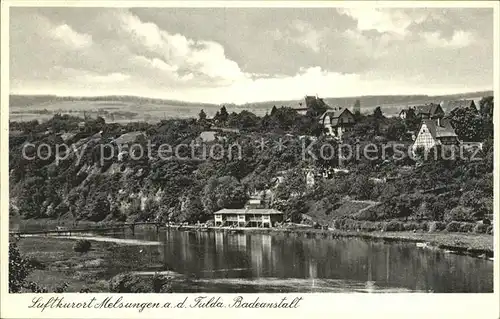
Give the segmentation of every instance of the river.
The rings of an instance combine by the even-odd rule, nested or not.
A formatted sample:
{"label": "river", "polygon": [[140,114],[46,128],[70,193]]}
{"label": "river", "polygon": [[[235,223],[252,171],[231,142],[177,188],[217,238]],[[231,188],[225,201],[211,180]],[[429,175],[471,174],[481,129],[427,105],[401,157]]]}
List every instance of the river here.
{"label": "river", "polygon": [[[353,238],[310,238],[292,233],[274,234],[233,234],[216,231],[204,232],[163,229],[157,232],[153,229],[137,229],[133,235],[129,230],[98,235],[102,241],[107,237],[125,239],[121,244],[127,244],[125,251],[112,257],[122,260],[114,265],[127,264],[128,268],[138,272],[171,271],[185,275],[191,280],[188,284],[175,287],[175,292],[457,292],[493,292],[493,261],[448,253],[438,250],[416,247],[415,243],[389,243]],[[110,269],[110,275],[123,271],[119,268]]]}

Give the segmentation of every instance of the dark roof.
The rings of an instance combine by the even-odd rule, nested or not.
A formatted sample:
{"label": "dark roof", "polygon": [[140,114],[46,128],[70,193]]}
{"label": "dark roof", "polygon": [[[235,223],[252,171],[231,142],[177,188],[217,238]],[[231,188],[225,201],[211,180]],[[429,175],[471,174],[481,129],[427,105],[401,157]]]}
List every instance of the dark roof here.
{"label": "dark roof", "polygon": [[334,109],[330,109],[323,113],[320,118],[324,118],[327,115],[331,117],[329,118],[338,118],[346,111],[350,113],[351,113],[349,109],[347,108],[338,108]]}
{"label": "dark roof", "polygon": [[455,109],[458,108],[463,108],[474,107],[474,109],[477,109],[473,100],[455,100],[453,101],[445,101],[441,104],[443,104],[443,108],[450,112]]}
{"label": "dark roof", "polygon": [[347,108],[332,108],[334,109],[330,109],[322,114],[320,117],[320,122],[324,122],[325,117],[328,116],[329,116],[331,120],[331,124],[335,126],[336,125],[338,124],[338,120],[343,113],[346,112],[350,113],[352,117],[352,112]]}
{"label": "dark roof", "polygon": [[277,210],[273,209],[222,209],[213,213],[214,214],[248,214],[253,215],[251,214],[260,215],[282,215],[283,213]]}
{"label": "dark roof", "polygon": [[457,136],[451,124],[448,119],[444,119],[440,121],[440,125],[438,126],[436,121],[434,120],[423,120],[422,124],[425,124],[429,130],[429,131],[434,138],[449,137],[455,137]]}
{"label": "dark roof", "polygon": [[323,99],[315,96],[305,96],[305,101],[307,108],[311,108],[312,106],[311,104],[315,102],[319,104],[317,105],[321,105],[328,106],[324,101]]}
{"label": "dark roof", "polygon": [[436,104],[432,103],[430,104],[418,106],[416,108],[416,113],[419,114],[428,114],[429,116],[433,116],[439,109],[443,110],[442,109],[439,104]]}

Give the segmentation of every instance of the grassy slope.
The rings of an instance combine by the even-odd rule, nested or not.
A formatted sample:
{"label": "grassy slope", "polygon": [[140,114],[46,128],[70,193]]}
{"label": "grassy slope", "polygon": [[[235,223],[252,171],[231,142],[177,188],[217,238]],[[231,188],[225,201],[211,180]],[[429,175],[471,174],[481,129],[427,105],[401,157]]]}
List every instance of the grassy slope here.
{"label": "grassy slope", "polygon": [[356,214],[361,210],[370,206],[370,202],[354,201],[349,200],[341,203],[339,207],[331,211],[327,211],[323,206],[319,205],[319,203],[312,201],[308,203],[309,207],[307,214],[313,218],[313,220],[318,222],[321,224],[330,224],[332,221],[334,219],[345,216],[352,216]]}

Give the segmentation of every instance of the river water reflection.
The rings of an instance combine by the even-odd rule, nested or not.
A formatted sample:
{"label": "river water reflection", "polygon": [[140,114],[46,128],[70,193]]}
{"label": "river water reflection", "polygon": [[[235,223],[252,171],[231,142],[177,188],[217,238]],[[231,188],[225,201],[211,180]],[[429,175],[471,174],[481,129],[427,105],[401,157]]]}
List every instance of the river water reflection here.
{"label": "river water reflection", "polygon": [[493,292],[493,262],[485,260],[416,247],[414,243],[388,243],[349,238],[309,238],[292,233],[275,235],[263,234],[232,234],[221,232],[206,232],[166,230],[143,229],[132,234],[128,232],[119,232],[105,235],[120,238],[130,238],[160,242],[155,246],[130,246],[126,248],[127,253],[112,258],[121,258],[133,262],[137,271],[152,270],[171,270],[185,275],[193,280],[189,285],[176,288],[176,292],[245,292],[336,291],[340,292],[363,291],[381,291],[466,292]]}

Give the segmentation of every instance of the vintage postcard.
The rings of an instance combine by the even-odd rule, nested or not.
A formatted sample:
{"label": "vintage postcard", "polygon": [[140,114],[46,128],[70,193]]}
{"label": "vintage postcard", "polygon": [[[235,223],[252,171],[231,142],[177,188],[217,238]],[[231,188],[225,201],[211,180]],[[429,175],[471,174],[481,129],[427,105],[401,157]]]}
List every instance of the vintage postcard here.
{"label": "vintage postcard", "polygon": [[498,108],[499,6],[497,2],[387,2],[185,1],[3,1],[2,10],[1,190],[2,318],[69,318],[292,317],[499,318],[498,220]]}

